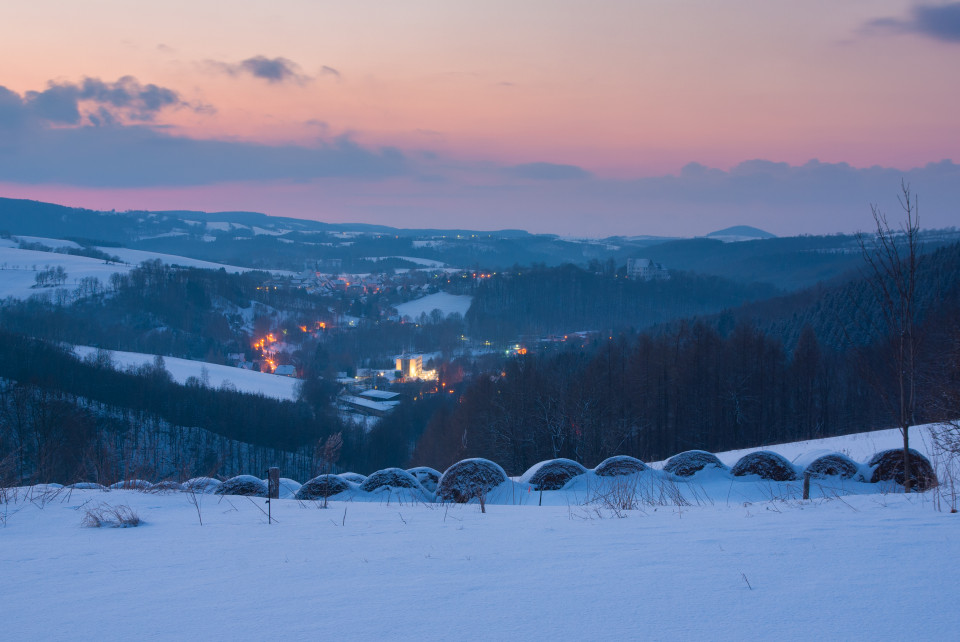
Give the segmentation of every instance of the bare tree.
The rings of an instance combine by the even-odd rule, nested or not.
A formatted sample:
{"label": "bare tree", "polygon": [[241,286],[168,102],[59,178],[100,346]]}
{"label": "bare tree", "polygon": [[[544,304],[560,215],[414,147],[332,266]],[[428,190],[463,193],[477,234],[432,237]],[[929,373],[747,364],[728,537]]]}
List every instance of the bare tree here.
{"label": "bare tree", "polygon": [[870,205],[875,227],[872,235],[857,234],[858,242],[868,269],[868,283],[879,306],[884,333],[890,342],[886,351],[891,377],[895,385],[891,394],[890,382],[883,376],[872,378],[881,400],[894,417],[903,437],[904,488],[908,493],[912,486],[909,450],[909,428],[915,424],[917,404],[916,387],[918,375],[917,362],[920,338],[917,329],[917,274],[919,258],[919,220],[917,198],[911,192],[909,184],[902,182],[898,200],[905,216],[898,229],[891,228],[886,215],[877,205]]}

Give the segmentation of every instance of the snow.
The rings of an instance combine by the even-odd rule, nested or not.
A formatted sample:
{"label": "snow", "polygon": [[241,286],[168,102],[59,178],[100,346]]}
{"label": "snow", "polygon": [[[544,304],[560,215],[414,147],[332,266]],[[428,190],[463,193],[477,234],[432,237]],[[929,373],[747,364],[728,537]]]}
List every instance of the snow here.
{"label": "snow", "polygon": [[397,310],[400,317],[415,321],[420,317],[421,313],[428,315],[435,309],[439,309],[445,317],[455,313],[465,315],[470,307],[473,297],[469,295],[456,295],[445,292],[438,292],[398,305]]}
{"label": "snow", "polygon": [[[218,388],[226,383],[235,387],[238,391],[253,394],[262,394],[268,397],[284,400],[293,400],[297,398],[296,388],[297,380],[293,378],[266,373],[262,373],[224,365],[164,356],[165,367],[176,382],[183,384],[190,377],[202,378],[202,369],[206,367],[210,387]],[[134,368],[154,363],[155,355],[120,351],[108,351],[115,366],[121,369]],[[85,346],[75,346],[74,351],[81,359],[97,352],[97,348]]]}
{"label": "snow", "polygon": [[[110,255],[118,257],[122,261],[134,265],[138,265],[145,261],[159,260],[166,264],[187,267],[218,270],[222,268],[232,273],[242,273],[254,271],[254,268],[250,268],[211,262],[181,256],[126,248],[103,247],[99,249]],[[295,276],[295,272],[282,270],[269,270],[273,275]]]}
{"label": "snow", "polygon": [[380,261],[388,259],[399,259],[423,266],[427,267],[442,268],[447,266],[445,262],[417,257],[403,256],[372,256],[370,257],[364,257],[365,260],[376,261]]}
{"label": "snow", "polygon": [[78,249],[82,247],[77,243],[72,241],[60,239],[55,239],[43,237],[25,236],[18,235],[16,238],[25,243],[37,243],[53,249],[65,248]]}
{"label": "snow", "polygon": [[[154,639],[307,639],[327,630],[344,639],[414,640],[456,632],[467,639],[768,639],[948,639],[960,624],[955,574],[944,561],[960,556],[959,516],[935,512],[928,500],[900,495],[851,497],[822,503],[714,506],[636,511],[623,520],[575,507],[489,506],[485,515],[475,507],[332,502],[326,511],[313,502],[275,501],[270,508],[277,522],[268,526],[262,498],[199,496],[203,527],[186,494],[153,495],[128,491],[72,491],[40,506],[21,500],[2,531],[0,601],[4,606],[5,639],[137,639],[147,631]],[[136,529],[96,529],[79,527],[85,509],[101,503],[130,506],[145,523]],[[339,590],[323,592],[322,605],[289,596],[310,596],[319,580]]]}
{"label": "snow", "polygon": [[62,287],[68,290],[74,290],[81,279],[87,277],[96,277],[103,283],[107,283],[111,274],[130,271],[130,266],[106,263],[102,260],[88,257],[30,250],[23,250],[13,247],[0,246],[0,299],[8,297],[27,298],[36,294],[50,294],[57,288],[34,288],[37,271],[49,268],[63,267],[67,274],[67,280]]}
{"label": "snow", "polygon": [[[932,493],[904,495],[890,486],[838,482],[832,487],[815,485],[816,499],[796,499],[797,482],[776,483],[734,478],[722,471],[704,471],[683,485],[687,506],[649,492],[670,478],[650,469],[635,476],[601,479],[589,471],[558,491],[534,493],[511,481],[492,491],[484,514],[476,503],[440,505],[352,489],[323,502],[286,500],[270,502],[274,523],[268,526],[264,499],[182,493],[154,494],[130,490],[8,489],[0,506],[0,588],[4,639],[130,639],[144,636],[159,639],[316,639],[320,630],[344,639],[412,640],[456,634],[467,639],[857,639],[951,639],[960,625],[955,571],[949,560],[960,557],[960,515],[938,510]],[[813,450],[849,451],[857,461],[890,443],[884,432],[763,448],[795,458]],[[144,521],[138,528],[81,528],[86,509],[128,506]],[[636,482],[643,500],[636,509],[617,509],[590,492],[616,490],[626,479]],[[338,590],[324,591],[321,602],[310,602],[319,581]],[[744,451],[719,454],[723,461],[735,461]]]}

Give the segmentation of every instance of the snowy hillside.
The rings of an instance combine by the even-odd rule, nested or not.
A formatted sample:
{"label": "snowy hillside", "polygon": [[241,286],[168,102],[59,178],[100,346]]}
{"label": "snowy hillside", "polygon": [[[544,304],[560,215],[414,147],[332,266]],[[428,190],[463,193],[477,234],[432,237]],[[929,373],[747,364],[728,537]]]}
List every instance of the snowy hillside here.
{"label": "snowy hillside", "polygon": [[471,305],[473,297],[468,295],[456,295],[444,292],[439,292],[401,304],[397,306],[398,314],[404,319],[416,321],[422,313],[429,316],[434,309],[439,309],[444,317],[454,313],[465,315]]}
{"label": "snowy hillside", "polygon": [[27,298],[35,294],[51,293],[54,288],[35,288],[37,272],[49,268],[63,267],[67,274],[67,280],[61,287],[71,290],[76,288],[81,279],[89,277],[96,277],[103,283],[109,282],[110,274],[129,271],[132,266],[120,264],[109,264],[100,259],[49,252],[26,250],[0,245],[0,299],[8,297]]}
{"label": "snowy hillside", "polygon": [[[230,366],[164,356],[165,367],[176,382],[183,383],[190,377],[202,378],[205,367],[210,387],[217,388],[227,385],[235,387],[239,391],[280,399],[295,400],[297,396],[296,389],[297,379],[252,371]],[[154,363],[155,355],[117,351],[108,351],[115,366],[121,369],[134,368]],[[74,351],[81,359],[97,352],[95,348],[84,346],[75,346]]]}

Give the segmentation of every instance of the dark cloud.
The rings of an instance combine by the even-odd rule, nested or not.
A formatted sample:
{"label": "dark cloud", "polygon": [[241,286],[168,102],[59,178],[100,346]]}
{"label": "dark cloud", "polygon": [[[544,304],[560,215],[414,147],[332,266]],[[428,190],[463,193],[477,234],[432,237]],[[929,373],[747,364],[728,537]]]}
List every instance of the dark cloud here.
{"label": "dark cloud", "polygon": [[125,76],[114,82],[108,82],[95,78],[86,78],[79,83],[51,83],[42,91],[28,91],[22,96],[0,86],[0,126],[24,127],[30,123],[66,125],[77,125],[83,123],[85,116],[92,125],[114,122],[122,119],[145,122],[152,121],[160,111],[169,108],[189,107],[174,90],[151,84],[143,85],[133,77]]}
{"label": "dark cloud", "polygon": [[912,33],[947,42],[960,42],[960,2],[933,5],[919,4],[911,8],[909,16],[905,18],[885,17],[873,20],[867,23],[864,30],[869,33]]}
{"label": "dark cloud", "polygon": [[577,166],[544,162],[535,162],[512,166],[502,169],[507,175],[517,178],[539,180],[566,180],[591,178],[591,173]]}
{"label": "dark cloud", "polygon": [[[262,55],[258,55],[236,63],[229,63],[217,61],[207,61],[203,63],[206,68],[214,71],[232,76],[247,75],[266,81],[272,84],[278,84],[290,82],[302,85],[313,79],[301,73],[299,65],[292,61],[283,57],[271,58]],[[324,67],[328,69],[339,77],[338,71]]]}

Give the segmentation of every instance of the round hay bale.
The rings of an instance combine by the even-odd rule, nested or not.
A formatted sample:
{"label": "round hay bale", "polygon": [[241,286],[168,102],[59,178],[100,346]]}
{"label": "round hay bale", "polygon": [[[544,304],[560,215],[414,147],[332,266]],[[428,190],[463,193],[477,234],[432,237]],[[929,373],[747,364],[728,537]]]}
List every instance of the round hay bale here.
{"label": "round hay bale", "polygon": [[759,451],[743,456],[734,466],[731,473],[735,476],[758,475],[763,479],[777,481],[792,481],[798,479],[796,472],[790,462],[779,454],[769,451]]}
{"label": "round hay bale", "polygon": [[216,479],[209,477],[197,477],[189,480],[183,483],[182,487],[184,491],[203,494],[213,494],[219,486],[223,483]]}
{"label": "round hay bale", "polygon": [[712,467],[721,470],[729,470],[714,454],[700,450],[690,450],[675,455],[668,460],[664,466],[664,471],[680,477],[688,477],[693,475],[708,467]]}
{"label": "round hay bale", "polygon": [[415,477],[407,471],[400,468],[389,468],[377,471],[368,476],[366,480],[360,484],[360,489],[366,492],[371,492],[384,487],[422,489],[419,483]]}
{"label": "round hay bale", "polygon": [[153,484],[145,480],[139,479],[133,479],[129,480],[126,480],[114,483],[109,488],[112,490],[128,489],[126,490],[148,490],[152,488]]}
{"label": "round hay bale", "polygon": [[348,472],[344,473],[340,473],[338,476],[350,483],[353,483],[358,485],[364,483],[362,482],[366,480],[366,476],[359,473],[353,472]]}
{"label": "round hay bale", "polygon": [[66,486],[67,489],[76,490],[107,490],[107,488],[99,483],[87,482],[77,482]]}
{"label": "round hay bale", "polygon": [[279,499],[293,499],[301,487],[301,483],[289,478],[279,478]]}
{"label": "round hay bale", "polygon": [[177,492],[183,490],[183,486],[181,483],[170,480],[165,480],[152,485],[150,492],[161,493]]}
{"label": "round hay bale", "polygon": [[519,478],[520,483],[528,483],[532,485],[534,490],[559,490],[573,478],[587,472],[585,467],[573,460],[560,458],[546,461],[534,465]]}
{"label": "round hay bale", "polygon": [[[903,449],[892,449],[876,453],[867,464],[874,469],[869,482],[893,481],[898,484],[904,485]],[[930,461],[916,450],[909,449],[912,487],[920,492],[937,485],[938,481]]]}
{"label": "round hay bale", "polygon": [[332,496],[348,490],[350,486],[347,482],[338,475],[330,474],[322,474],[310,480],[301,486],[295,495],[295,499],[300,500],[314,500]]}
{"label": "round hay bale", "polygon": [[258,497],[267,497],[267,484],[257,477],[250,475],[239,475],[225,481],[218,487],[214,490],[214,494],[221,495],[253,496]]}
{"label": "round hay bale", "polygon": [[859,470],[859,465],[848,457],[840,453],[830,453],[816,458],[805,467],[804,472],[814,478],[839,477],[843,479],[851,479],[855,477]]}
{"label": "round hay bale", "polygon": [[407,470],[410,474],[414,476],[423,488],[429,492],[435,493],[441,476],[441,472],[429,467],[424,466],[412,468]]}
{"label": "round hay bale", "polygon": [[459,503],[465,503],[484,494],[508,480],[505,471],[497,464],[484,458],[474,458],[460,461],[449,467],[440,478],[437,489],[437,498],[443,501],[453,501]]}
{"label": "round hay bale", "polygon": [[607,458],[595,467],[594,472],[596,475],[604,477],[629,475],[642,472],[648,468],[641,460],[630,456],[622,455],[618,455]]}

